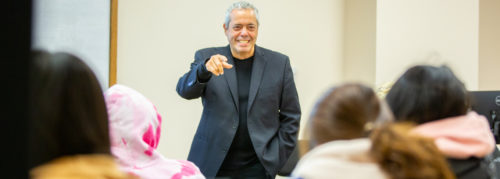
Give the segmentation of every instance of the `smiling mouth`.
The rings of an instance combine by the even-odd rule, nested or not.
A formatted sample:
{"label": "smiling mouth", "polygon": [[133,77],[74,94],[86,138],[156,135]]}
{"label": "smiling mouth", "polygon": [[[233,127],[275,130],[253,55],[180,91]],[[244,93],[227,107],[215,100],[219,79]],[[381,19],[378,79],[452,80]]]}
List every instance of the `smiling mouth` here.
{"label": "smiling mouth", "polygon": [[249,42],[248,40],[240,40],[237,42],[241,43],[245,43],[245,44]]}

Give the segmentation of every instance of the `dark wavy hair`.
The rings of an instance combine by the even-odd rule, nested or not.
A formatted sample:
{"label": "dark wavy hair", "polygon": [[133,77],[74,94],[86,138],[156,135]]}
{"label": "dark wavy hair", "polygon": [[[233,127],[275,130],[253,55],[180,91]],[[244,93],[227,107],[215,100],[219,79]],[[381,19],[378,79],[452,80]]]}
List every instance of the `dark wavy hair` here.
{"label": "dark wavy hair", "polygon": [[436,67],[427,65],[420,65],[409,68],[394,84],[386,97],[386,101],[393,112],[396,120],[412,121],[419,124],[439,119],[467,114],[466,113],[469,107],[469,97],[466,89],[464,85],[447,66]]}
{"label": "dark wavy hair", "polygon": [[108,127],[108,117],[102,90],[100,85],[92,70],[81,60],[77,57],[68,53],[50,53],[42,51],[34,51],[32,54],[31,64],[30,85],[30,138],[29,143],[31,151],[29,155],[29,166],[34,167],[59,157],[72,155],[85,154],[110,154],[110,145]]}

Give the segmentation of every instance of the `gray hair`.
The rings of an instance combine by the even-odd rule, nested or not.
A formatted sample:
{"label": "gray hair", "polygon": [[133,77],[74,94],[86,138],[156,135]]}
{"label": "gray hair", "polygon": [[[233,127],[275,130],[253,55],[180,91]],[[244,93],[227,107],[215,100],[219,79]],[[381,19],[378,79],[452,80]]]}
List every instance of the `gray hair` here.
{"label": "gray hair", "polygon": [[253,10],[258,24],[259,24],[259,12],[257,8],[253,5],[248,2],[244,1],[234,2],[226,11],[225,16],[225,21],[224,23],[226,28],[228,28],[229,27],[230,19],[231,21],[230,16],[231,12],[235,9],[251,9]]}

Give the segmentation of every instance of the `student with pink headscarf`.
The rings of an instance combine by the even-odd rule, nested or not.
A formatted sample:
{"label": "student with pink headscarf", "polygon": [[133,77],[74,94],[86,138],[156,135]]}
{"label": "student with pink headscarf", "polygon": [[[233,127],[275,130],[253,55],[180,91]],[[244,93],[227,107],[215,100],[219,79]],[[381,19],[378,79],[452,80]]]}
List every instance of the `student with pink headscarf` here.
{"label": "student with pink headscarf", "polygon": [[114,156],[116,157],[121,169],[125,171],[139,176],[142,178],[160,178],[183,179],[199,179],[205,178],[194,164],[185,160],[174,160],[166,158],[156,150],[159,142],[162,119],[156,108],[148,99],[138,92],[128,87],[121,85],[114,85],[105,92],[105,96],[109,117],[109,121],[111,144],[111,150]]}

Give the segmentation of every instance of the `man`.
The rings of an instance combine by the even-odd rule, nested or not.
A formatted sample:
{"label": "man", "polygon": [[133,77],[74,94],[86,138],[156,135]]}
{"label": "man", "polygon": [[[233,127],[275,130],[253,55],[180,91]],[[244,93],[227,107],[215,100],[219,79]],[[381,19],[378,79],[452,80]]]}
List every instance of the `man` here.
{"label": "man", "polygon": [[255,45],[258,33],[258,10],[252,5],[246,2],[236,2],[228,9],[223,27],[229,43],[227,47],[217,47],[198,50],[195,54],[195,60],[191,65],[190,71],[183,75],[179,80],[177,86],[177,91],[180,96],[186,99],[202,98],[203,110],[202,116],[192,144],[188,159],[196,164],[207,177],[242,178],[274,178],[279,169],[284,165],[296,144],[300,118],[301,114],[298,97],[288,56]]}

